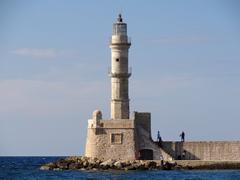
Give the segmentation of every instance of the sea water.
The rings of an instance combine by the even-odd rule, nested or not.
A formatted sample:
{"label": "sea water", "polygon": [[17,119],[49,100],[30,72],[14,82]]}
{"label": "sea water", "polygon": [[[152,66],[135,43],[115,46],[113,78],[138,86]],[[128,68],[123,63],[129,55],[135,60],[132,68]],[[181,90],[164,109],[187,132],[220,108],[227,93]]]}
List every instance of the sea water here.
{"label": "sea water", "polygon": [[120,179],[124,180],[139,179],[145,179],[143,180],[152,179],[161,179],[166,180],[170,179],[198,180],[204,179],[215,180],[227,179],[240,180],[240,170],[174,170],[168,171],[164,170],[126,171],[84,171],[76,170],[54,171],[44,171],[39,169],[41,165],[53,161],[57,160],[65,157],[0,157],[0,179],[20,179],[18,180],[27,179],[88,179]]}

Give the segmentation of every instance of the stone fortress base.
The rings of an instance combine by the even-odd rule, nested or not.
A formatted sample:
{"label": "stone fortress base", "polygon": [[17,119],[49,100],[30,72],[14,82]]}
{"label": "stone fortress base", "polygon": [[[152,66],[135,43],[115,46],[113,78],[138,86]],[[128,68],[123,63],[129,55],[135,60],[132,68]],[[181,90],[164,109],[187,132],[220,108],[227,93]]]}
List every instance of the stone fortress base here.
{"label": "stone fortress base", "polygon": [[92,118],[88,122],[88,126],[86,146],[85,155],[88,157],[94,157],[106,160],[108,159],[133,160],[139,159],[146,160],[212,160],[219,160],[232,161],[236,160],[240,161],[240,141],[202,141],[180,142],[162,141],[161,143],[153,141],[151,137],[151,117],[150,113],[134,112],[133,119],[125,119],[103,120],[101,111],[95,111]]}

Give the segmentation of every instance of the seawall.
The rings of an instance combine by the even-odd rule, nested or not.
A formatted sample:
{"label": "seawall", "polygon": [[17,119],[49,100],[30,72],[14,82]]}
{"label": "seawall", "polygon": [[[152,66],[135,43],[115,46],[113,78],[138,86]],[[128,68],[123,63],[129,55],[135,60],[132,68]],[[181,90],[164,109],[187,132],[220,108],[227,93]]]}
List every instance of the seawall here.
{"label": "seawall", "polygon": [[165,141],[161,143],[161,148],[165,153],[171,157],[176,160],[203,160],[210,161],[208,160],[221,161],[233,161],[237,160],[240,161],[240,141],[195,141],[179,142]]}

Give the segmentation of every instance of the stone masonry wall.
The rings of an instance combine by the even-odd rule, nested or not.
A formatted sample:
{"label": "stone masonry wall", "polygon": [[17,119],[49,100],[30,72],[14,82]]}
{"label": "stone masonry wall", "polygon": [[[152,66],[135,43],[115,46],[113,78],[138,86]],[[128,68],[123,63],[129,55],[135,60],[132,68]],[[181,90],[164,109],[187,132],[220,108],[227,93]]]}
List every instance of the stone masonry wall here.
{"label": "stone masonry wall", "polygon": [[195,141],[191,142],[162,142],[161,147],[162,145],[162,151],[163,151],[174,159],[196,160],[240,160],[240,141]]}
{"label": "stone masonry wall", "polygon": [[120,159],[127,160],[127,159],[131,160],[135,159],[135,154],[134,131],[134,125],[133,120],[126,119],[128,120],[101,120],[100,119],[99,124],[96,128],[92,128],[91,124],[93,120],[89,120],[89,124],[88,129],[86,146],[85,155],[89,157],[96,157],[100,159]]}
{"label": "stone masonry wall", "polygon": [[158,160],[162,159],[162,154],[160,149],[158,145],[152,140],[151,133],[151,114],[146,112],[134,112],[135,133],[135,135],[136,151],[138,152],[144,149],[152,150],[153,152],[153,158],[154,160]]}

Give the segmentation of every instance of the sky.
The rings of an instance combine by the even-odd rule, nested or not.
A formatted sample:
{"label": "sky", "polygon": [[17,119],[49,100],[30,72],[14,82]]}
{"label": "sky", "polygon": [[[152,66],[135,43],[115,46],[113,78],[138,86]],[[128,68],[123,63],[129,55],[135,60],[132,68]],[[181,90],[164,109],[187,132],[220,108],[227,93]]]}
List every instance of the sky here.
{"label": "sky", "polygon": [[207,140],[239,140],[240,112],[240,2],[236,0],[206,0],[192,1],[188,0],[180,1],[176,0],[168,1],[118,0],[114,1],[106,0],[99,1],[95,0],[84,1],[74,0],[10,0],[0,0],[0,156],[23,156],[80,155],[84,153],[87,123],[95,109],[102,110],[104,120],[110,118],[110,79],[107,74],[111,59],[109,40],[112,30],[112,25],[116,20],[118,14],[122,13],[123,19],[128,25],[128,34],[131,38],[132,45],[129,51],[129,63],[132,68],[132,75],[130,79],[130,111],[151,112],[152,124],[152,136],[154,140],[159,129],[163,140],[179,141],[181,130],[185,131],[186,139],[190,141]]}

